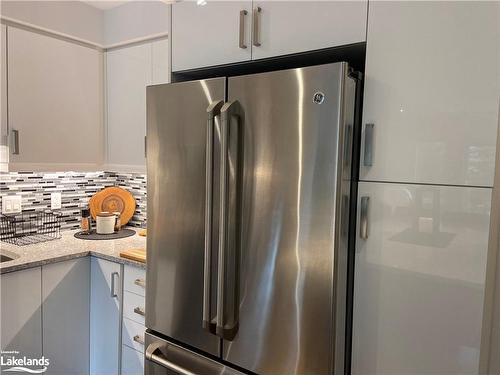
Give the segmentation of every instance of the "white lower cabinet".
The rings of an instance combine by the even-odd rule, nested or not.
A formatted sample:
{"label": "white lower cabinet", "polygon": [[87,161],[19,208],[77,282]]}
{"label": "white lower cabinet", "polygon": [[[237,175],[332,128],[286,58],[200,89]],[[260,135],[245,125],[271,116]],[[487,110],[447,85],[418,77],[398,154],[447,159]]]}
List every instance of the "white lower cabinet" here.
{"label": "white lower cabinet", "polygon": [[[0,279],[1,309],[0,319],[1,323],[0,336],[0,345],[2,351],[17,351],[20,353],[14,357],[40,358],[42,355],[42,325],[41,302],[41,271],[40,267],[9,273],[2,274]],[[3,356],[5,361],[7,356]]]}
{"label": "white lower cabinet", "polygon": [[121,375],[144,375],[144,357],[143,353],[135,350],[124,345],[122,348],[122,353],[121,368],[122,368]]}
{"label": "white lower cabinet", "polygon": [[90,283],[90,257],[76,259],[42,266],[43,330],[43,355],[51,361],[46,374],[51,375],[69,374],[80,375],[89,373],[89,365]]}
{"label": "white lower cabinet", "polygon": [[122,265],[110,261],[91,257],[91,283],[90,314],[90,373],[93,375],[119,375],[120,356],[119,354],[121,345],[120,340],[121,316],[122,276]]}
{"label": "white lower cabinet", "polygon": [[[365,216],[358,211],[358,236],[356,248],[353,333],[352,374],[394,375],[399,374],[478,374],[489,223],[491,188],[450,187],[361,182],[359,186],[360,207],[362,199],[369,198]],[[360,237],[366,224],[367,239]]]}

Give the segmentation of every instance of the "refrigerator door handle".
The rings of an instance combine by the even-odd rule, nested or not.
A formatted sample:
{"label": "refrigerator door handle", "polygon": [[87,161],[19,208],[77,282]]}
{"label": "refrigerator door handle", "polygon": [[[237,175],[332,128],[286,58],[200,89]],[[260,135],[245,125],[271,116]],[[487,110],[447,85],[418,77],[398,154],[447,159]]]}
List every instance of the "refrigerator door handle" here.
{"label": "refrigerator door handle", "polygon": [[[235,283],[238,278],[236,273],[237,267],[233,267],[234,271],[234,275],[228,273],[228,263],[237,259],[231,259],[227,256],[228,238],[228,199],[229,192],[228,185],[229,161],[229,145],[230,123],[233,118],[238,119],[238,126],[241,121],[242,114],[242,110],[238,101],[228,102],[221,108],[221,154],[220,177],[220,195],[219,200],[220,204],[219,219],[219,240],[218,263],[217,286],[217,306],[216,329],[217,335],[226,340],[233,340],[238,330],[238,318],[237,303],[235,295],[236,289]],[[233,294],[228,296],[227,283],[233,282],[230,292]],[[234,170],[234,175],[237,176],[237,165],[233,165]],[[238,129],[236,128],[230,130],[238,136]],[[235,249],[232,249],[231,255],[235,255]]]}
{"label": "refrigerator door handle", "polygon": [[168,360],[162,356],[158,355],[161,351],[162,343],[151,343],[147,348],[145,354],[146,359],[152,362],[168,369],[182,375],[196,375],[196,374]]}
{"label": "refrigerator door handle", "polygon": [[207,109],[206,150],[206,168],[205,213],[205,226],[204,257],[203,301],[203,310],[202,314],[203,320],[202,325],[204,329],[215,334],[215,325],[212,321],[211,316],[211,274],[212,252],[212,223],[213,207],[212,203],[213,193],[213,152],[215,117],[219,115],[224,102],[221,100],[210,103]]}

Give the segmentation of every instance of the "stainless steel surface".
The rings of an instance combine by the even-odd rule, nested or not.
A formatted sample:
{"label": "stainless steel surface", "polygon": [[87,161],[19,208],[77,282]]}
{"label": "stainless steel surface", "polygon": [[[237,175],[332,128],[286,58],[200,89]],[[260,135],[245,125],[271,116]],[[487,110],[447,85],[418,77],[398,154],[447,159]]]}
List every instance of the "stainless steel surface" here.
{"label": "stainless steel surface", "polygon": [[[239,330],[233,341],[223,341],[223,359],[259,374],[318,374],[343,373],[343,363],[345,331],[345,291],[347,248],[347,229],[350,175],[343,157],[351,154],[342,149],[350,146],[345,144],[344,133],[352,125],[354,110],[354,83],[347,75],[347,65],[342,63],[229,78],[228,87],[228,101],[238,100],[244,112],[241,120],[243,181],[241,195],[241,227],[239,273]],[[320,91],[324,96],[321,103],[314,101],[314,94]]]}
{"label": "stainless steel surface", "polygon": [[118,294],[116,290],[116,283],[115,278],[119,277],[119,273],[117,272],[113,272],[111,275],[111,286],[110,293],[112,298],[117,298],[118,296]]}
{"label": "stainless steel surface", "polygon": [[[147,88],[148,182],[148,212],[146,310],[146,327],[214,355],[219,355],[220,339],[203,329],[204,253],[205,232],[206,154],[207,107],[212,103],[224,99],[225,78],[152,86]],[[218,189],[214,188],[213,207],[216,212]],[[218,259],[212,254],[212,270],[216,269]],[[217,164],[217,151],[214,149],[214,164]],[[212,225],[216,229],[217,223],[214,214]],[[216,134],[219,125],[215,118]],[[210,305],[215,306],[214,300]]]}
{"label": "stainless steel surface", "polygon": [[210,375],[241,375],[240,372],[186,349],[146,332],[145,337],[145,360],[145,375],[162,375],[181,374]]}
{"label": "stainless steel surface", "polygon": [[146,283],[144,279],[135,279],[134,282],[134,284],[145,288],[146,287]]}
{"label": "stainless steel surface", "polygon": [[139,314],[137,315],[145,316],[145,313],[144,308],[140,307],[135,307],[133,311],[135,312],[133,313]]}
{"label": "stainless steel surface", "polygon": [[248,47],[245,43],[245,19],[248,12],[245,10],[241,10],[239,14],[239,48],[245,49]]}
{"label": "stainless steel surface", "polygon": [[365,125],[364,153],[363,162],[364,166],[372,166],[373,162],[373,146],[374,138],[373,140],[374,125],[373,123],[369,123]]}
{"label": "stainless steel surface", "polygon": [[14,129],[11,129],[10,131],[12,135],[12,154],[17,155],[19,155],[20,151],[19,150],[19,131]]}
{"label": "stainless steel surface", "polygon": [[369,197],[367,196],[363,196],[365,197],[361,197],[360,212],[360,238],[364,240],[368,239],[369,232],[368,229],[368,217],[369,201]]}
{"label": "stainless steel surface", "polygon": [[133,342],[134,341],[142,345],[144,345],[145,341],[144,343],[144,338],[139,335],[135,335],[133,338]]}
{"label": "stainless steel surface", "polygon": [[253,10],[253,24],[252,22],[253,30],[253,36],[252,34],[253,45],[257,47],[261,46],[260,39],[260,14],[262,10],[260,7],[255,7]]}
{"label": "stainless steel surface", "polygon": [[239,245],[237,241],[237,231],[239,231],[238,211],[236,202],[239,194],[239,157],[239,127],[243,113],[240,104],[236,101],[225,103],[221,110],[220,165],[219,232],[218,266],[217,277],[217,307],[216,332],[221,338],[232,340],[238,331],[237,298],[237,292],[236,288],[238,275],[236,262],[239,252]]}
{"label": "stainless steel surface", "polygon": [[212,227],[213,205],[212,199],[213,195],[213,164],[214,142],[214,134],[215,120],[216,116],[220,115],[220,111],[223,105],[223,101],[219,100],[210,104],[207,109],[206,150],[205,183],[206,187],[205,192],[205,229],[204,233],[205,237],[204,246],[204,264],[203,299],[203,310],[202,314],[203,318],[203,328],[211,333],[215,333],[215,324],[212,323],[211,310],[211,302],[212,298],[211,291],[211,283],[212,277],[211,273],[212,261]]}

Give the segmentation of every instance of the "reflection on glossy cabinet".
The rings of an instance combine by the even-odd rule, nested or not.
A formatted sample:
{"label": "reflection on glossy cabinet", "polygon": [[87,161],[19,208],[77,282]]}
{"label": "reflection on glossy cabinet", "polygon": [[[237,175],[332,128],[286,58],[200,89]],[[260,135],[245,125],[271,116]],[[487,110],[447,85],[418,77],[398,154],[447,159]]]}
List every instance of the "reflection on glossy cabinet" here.
{"label": "reflection on glossy cabinet", "polygon": [[358,229],[367,225],[368,231],[366,241],[358,237],[356,246],[352,370],[353,375],[370,374],[472,374],[478,372],[486,262],[488,241],[491,189],[374,183],[359,183],[359,198],[369,197],[367,215],[358,214]]}
{"label": "reflection on glossy cabinet", "polygon": [[258,14],[256,27],[258,31],[258,47],[254,43],[252,47],[252,56],[253,60],[332,47],[362,42],[366,40],[367,1],[253,1],[253,9],[261,8]]}
{"label": "reflection on glossy cabinet", "polygon": [[14,350],[20,352],[17,357],[40,358],[42,354],[42,326],[41,303],[41,269],[38,267],[30,269],[4,274],[0,276],[1,312],[1,350]]}
{"label": "reflection on glossy cabinet", "polygon": [[500,88],[500,56],[498,49],[500,42],[500,2],[390,2],[372,1],[369,7],[363,117],[363,123],[374,123],[373,166],[364,166],[362,157],[360,180],[427,183],[476,186],[492,186]]}
{"label": "reflection on glossy cabinet", "polygon": [[[209,1],[201,7],[191,0],[173,4],[172,9],[172,71],[178,71],[211,66],[247,61],[251,60],[251,23],[252,1]],[[241,31],[243,38],[242,43],[247,47],[240,46],[240,24],[244,27]],[[240,11],[246,11],[246,15],[243,15],[240,21]]]}

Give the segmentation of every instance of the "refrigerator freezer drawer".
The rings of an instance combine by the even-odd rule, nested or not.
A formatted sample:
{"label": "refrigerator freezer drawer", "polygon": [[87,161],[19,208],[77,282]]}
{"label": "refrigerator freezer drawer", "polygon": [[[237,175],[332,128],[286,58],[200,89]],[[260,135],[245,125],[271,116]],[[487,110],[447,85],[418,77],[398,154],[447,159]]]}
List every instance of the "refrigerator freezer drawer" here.
{"label": "refrigerator freezer drawer", "polygon": [[188,350],[146,332],[145,339],[146,346],[145,359],[145,375],[165,375],[174,373],[184,375],[192,375],[196,374],[211,375],[242,375],[242,373],[229,367]]}

